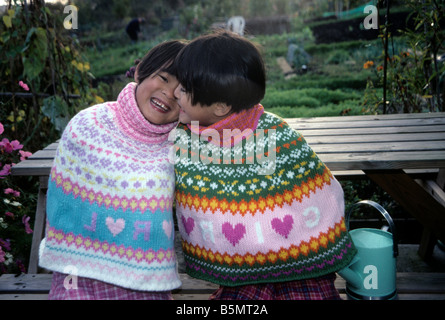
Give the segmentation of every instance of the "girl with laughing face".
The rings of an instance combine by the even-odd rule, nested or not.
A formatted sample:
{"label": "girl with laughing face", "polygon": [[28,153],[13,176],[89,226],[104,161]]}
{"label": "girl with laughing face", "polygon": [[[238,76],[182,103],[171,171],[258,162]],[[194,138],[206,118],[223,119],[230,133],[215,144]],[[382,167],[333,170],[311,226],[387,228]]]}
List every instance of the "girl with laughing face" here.
{"label": "girl with laughing face", "polygon": [[169,41],[158,45],[149,52],[138,65],[135,74],[135,82],[128,83],[120,93],[117,100],[96,105],[79,112],[68,124],[61,137],[49,180],[47,196],[47,225],[45,238],[41,243],[39,265],[53,272],[53,279],[49,299],[150,299],[155,300],[172,299],[171,291],[181,285],[176,268],[177,262],[174,247],[174,227],[172,213],[174,194],[174,169],[167,157],[172,144],[168,139],[168,134],[177,125],[179,109],[173,93],[178,84],[173,60],[185,44],[179,41]]}

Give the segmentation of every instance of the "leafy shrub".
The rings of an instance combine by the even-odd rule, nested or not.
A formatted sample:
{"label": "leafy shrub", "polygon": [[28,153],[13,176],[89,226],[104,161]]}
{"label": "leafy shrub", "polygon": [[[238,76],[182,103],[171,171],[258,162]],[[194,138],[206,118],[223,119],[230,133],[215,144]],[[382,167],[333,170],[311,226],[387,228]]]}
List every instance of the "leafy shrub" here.
{"label": "leafy shrub", "polygon": [[265,106],[269,108],[287,106],[294,106],[301,107],[316,108],[330,104],[338,104],[343,101],[349,100],[360,99],[361,96],[357,93],[351,92],[344,92],[340,90],[332,90],[316,88],[308,88],[306,89],[280,90],[272,89],[268,89],[262,103]]}
{"label": "leafy shrub", "polygon": [[[60,137],[61,131],[72,116],[82,109],[96,102],[99,98],[91,88],[90,83],[92,76],[89,63],[85,61],[77,40],[72,38],[64,28],[61,14],[53,14],[45,5],[43,1],[31,1],[30,6],[20,5],[15,5],[5,12],[0,23],[0,53],[2,57],[0,61],[0,83],[2,89],[0,119],[10,119],[2,124],[10,130],[11,135],[32,150],[36,150]],[[26,82],[28,89],[20,89],[18,85],[19,81]]]}
{"label": "leafy shrub", "polygon": [[319,106],[320,104],[318,100],[312,97],[303,94],[298,90],[294,90],[278,91],[272,90],[267,92],[265,97],[262,102],[266,106],[270,107],[289,106],[303,106],[310,107],[314,108]]}
{"label": "leafy shrub", "polygon": [[303,106],[291,106],[274,107],[270,108],[264,105],[266,111],[273,113],[283,118],[310,117],[324,117],[329,116],[352,115],[358,115],[363,114],[363,109],[357,101],[352,100],[350,101],[346,101],[339,104],[330,104],[323,106],[315,108],[316,109]]}
{"label": "leafy shrub", "polygon": [[335,50],[330,53],[329,54],[325,62],[327,64],[338,64],[343,63],[351,59],[351,57],[348,51],[342,49],[340,50]]}
{"label": "leafy shrub", "polygon": [[[278,80],[268,87],[278,90],[300,89],[307,88],[320,88],[334,90],[339,89],[343,90],[345,89],[349,90],[353,89],[362,91],[366,88],[368,79],[370,78],[370,73],[359,72],[354,74],[348,74],[332,76],[320,75],[311,75],[299,76],[286,80]],[[371,75],[371,79],[377,79],[376,75]]]}

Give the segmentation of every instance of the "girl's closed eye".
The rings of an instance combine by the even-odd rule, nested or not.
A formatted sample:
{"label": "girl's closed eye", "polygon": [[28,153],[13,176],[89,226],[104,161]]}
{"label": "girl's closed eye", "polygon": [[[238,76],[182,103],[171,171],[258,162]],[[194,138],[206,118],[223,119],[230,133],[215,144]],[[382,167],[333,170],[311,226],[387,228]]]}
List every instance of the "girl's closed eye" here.
{"label": "girl's closed eye", "polygon": [[164,82],[168,83],[168,77],[165,76],[161,74],[158,74],[158,75]]}

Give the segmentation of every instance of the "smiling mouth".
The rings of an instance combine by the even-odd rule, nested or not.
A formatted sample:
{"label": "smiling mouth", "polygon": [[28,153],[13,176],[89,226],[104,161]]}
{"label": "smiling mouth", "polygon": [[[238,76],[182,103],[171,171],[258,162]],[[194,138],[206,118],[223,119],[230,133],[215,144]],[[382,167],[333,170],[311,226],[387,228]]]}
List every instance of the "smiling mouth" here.
{"label": "smiling mouth", "polygon": [[160,111],[165,113],[170,111],[170,107],[166,105],[157,99],[156,98],[152,98],[151,101],[154,106]]}

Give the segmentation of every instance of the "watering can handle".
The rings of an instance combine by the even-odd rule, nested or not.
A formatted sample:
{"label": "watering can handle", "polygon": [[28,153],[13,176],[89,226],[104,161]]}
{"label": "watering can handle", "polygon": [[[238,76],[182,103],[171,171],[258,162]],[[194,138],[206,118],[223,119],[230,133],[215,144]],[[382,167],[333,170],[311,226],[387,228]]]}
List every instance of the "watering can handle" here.
{"label": "watering can handle", "polygon": [[387,221],[389,223],[389,227],[393,236],[393,251],[394,257],[398,257],[398,248],[396,234],[396,230],[395,225],[391,217],[387,211],[379,204],[373,201],[369,200],[363,200],[354,204],[351,208],[346,214],[345,221],[347,230],[349,230],[349,219],[352,212],[357,206],[364,204],[370,205],[379,211]]}

